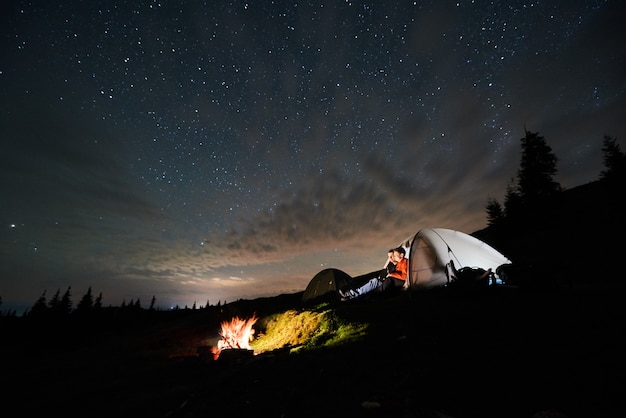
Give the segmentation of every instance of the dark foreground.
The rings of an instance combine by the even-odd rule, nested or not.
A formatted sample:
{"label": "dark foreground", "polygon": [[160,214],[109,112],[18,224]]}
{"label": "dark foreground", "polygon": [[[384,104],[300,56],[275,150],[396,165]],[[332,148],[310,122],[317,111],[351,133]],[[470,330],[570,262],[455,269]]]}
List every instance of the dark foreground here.
{"label": "dark foreground", "polygon": [[[371,323],[367,338],[354,344],[294,354],[285,351],[217,362],[195,355],[170,356],[176,352],[175,338],[188,338],[195,332],[217,334],[216,324],[198,326],[198,320],[187,319],[130,333],[125,339],[100,337],[63,347],[49,347],[32,335],[24,340],[27,348],[13,342],[2,354],[4,411],[16,411],[17,415],[60,414],[66,417],[263,417],[453,417],[625,417],[626,376],[623,290],[558,290],[544,292],[494,287],[474,292],[452,292],[448,289],[386,296],[336,304],[338,318]],[[242,314],[253,310],[263,316],[263,307],[249,306],[238,311]],[[279,302],[298,305],[297,296]]]}

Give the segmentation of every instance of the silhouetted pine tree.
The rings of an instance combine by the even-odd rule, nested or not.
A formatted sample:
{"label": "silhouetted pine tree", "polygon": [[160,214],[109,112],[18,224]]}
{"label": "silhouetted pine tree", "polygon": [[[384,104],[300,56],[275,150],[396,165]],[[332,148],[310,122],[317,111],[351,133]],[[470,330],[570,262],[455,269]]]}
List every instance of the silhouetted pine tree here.
{"label": "silhouetted pine tree", "polygon": [[60,303],[58,307],[58,311],[63,315],[67,315],[67,314],[71,313],[72,309],[71,292],[71,285],[66,291],[61,299]]}
{"label": "silhouetted pine tree", "polygon": [[60,299],[60,288],[58,288],[56,292],[53,296],[48,303],[48,307],[50,308],[54,308],[57,306],[58,306]]}
{"label": "silhouetted pine tree", "polygon": [[524,205],[528,208],[535,209],[546,203],[546,199],[550,200],[556,196],[562,189],[559,183],[554,180],[557,169],[556,165],[558,160],[543,137],[538,134],[526,130],[526,136],[521,139],[522,151],[521,162],[517,174],[518,181],[517,186],[517,191]]}
{"label": "silhouetted pine tree", "polygon": [[602,149],[603,155],[603,162],[605,169],[600,174],[600,179],[607,181],[621,182],[622,184],[626,178],[626,155],[621,150],[616,138],[605,135],[603,139],[603,145]]}
{"label": "silhouetted pine tree", "polygon": [[46,292],[44,289],[44,291],[40,297],[36,301],[28,314],[29,316],[38,317],[45,316],[48,310],[48,307],[46,301]]}
{"label": "silhouetted pine tree", "polygon": [[60,300],[60,287],[53,296],[48,303],[48,307],[49,307],[51,311],[56,312],[59,310]]}
{"label": "silhouetted pine tree", "polygon": [[76,308],[76,313],[80,314],[84,314],[88,313],[92,311],[94,302],[93,300],[92,289],[90,285],[85,295],[83,295]]}
{"label": "silhouetted pine tree", "polygon": [[522,205],[522,201],[517,191],[517,187],[514,180],[512,178],[507,186],[504,201],[504,211],[507,224],[509,224],[517,218],[521,217],[523,213]]}
{"label": "silhouetted pine tree", "polygon": [[504,218],[504,211],[500,203],[494,198],[489,197],[486,207],[487,215],[487,220],[488,226],[492,226],[501,224]]}
{"label": "silhouetted pine tree", "polygon": [[101,292],[100,292],[94,303],[94,310],[100,310],[102,307],[102,301],[103,297]]}

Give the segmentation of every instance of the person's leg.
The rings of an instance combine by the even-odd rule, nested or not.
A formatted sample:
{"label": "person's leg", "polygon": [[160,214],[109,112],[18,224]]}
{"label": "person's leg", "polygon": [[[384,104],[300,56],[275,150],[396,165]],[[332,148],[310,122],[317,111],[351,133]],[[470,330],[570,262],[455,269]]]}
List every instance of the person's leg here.
{"label": "person's leg", "polygon": [[385,292],[390,289],[394,289],[403,287],[405,283],[405,281],[392,277],[386,277],[388,278],[384,279],[379,287],[375,289],[378,292]]}
{"label": "person's leg", "polygon": [[362,295],[368,293],[381,286],[382,281],[376,277],[370,280],[360,287],[356,289],[359,294]]}
{"label": "person's leg", "polygon": [[381,284],[380,285],[376,290],[378,292],[385,292],[392,284],[392,279],[390,278],[385,278],[381,280]]}
{"label": "person's leg", "polygon": [[339,292],[343,300],[351,299],[355,298],[372,291],[380,286],[382,282],[376,277],[374,277],[360,287],[356,289],[349,289],[345,291],[340,290]]}

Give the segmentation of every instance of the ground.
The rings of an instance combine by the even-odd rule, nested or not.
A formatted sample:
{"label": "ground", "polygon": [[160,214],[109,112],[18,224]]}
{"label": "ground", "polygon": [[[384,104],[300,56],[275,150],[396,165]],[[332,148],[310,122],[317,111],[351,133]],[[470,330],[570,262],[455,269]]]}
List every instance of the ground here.
{"label": "ground", "polygon": [[[3,353],[7,404],[24,415],[57,412],[67,416],[111,417],[138,416],[183,418],[217,416],[318,417],[332,415],[348,417],[441,417],[462,418],[623,416],[626,409],[623,399],[625,385],[623,291],[604,289],[551,289],[546,292],[499,287],[464,292],[447,289],[380,296],[336,304],[338,318],[369,323],[368,335],[360,341],[338,347],[292,353],[287,350],[215,361],[193,354],[174,355],[170,344],[168,353],[160,349],[161,341],[200,329],[192,315],[167,324],[153,324],[124,338],[98,338],[57,348],[36,344],[34,336],[28,337],[28,348],[13,344]],[[262,304],[298,304],[297,298],[266,300]],[[254,309],[254,300],[244,310]]]}

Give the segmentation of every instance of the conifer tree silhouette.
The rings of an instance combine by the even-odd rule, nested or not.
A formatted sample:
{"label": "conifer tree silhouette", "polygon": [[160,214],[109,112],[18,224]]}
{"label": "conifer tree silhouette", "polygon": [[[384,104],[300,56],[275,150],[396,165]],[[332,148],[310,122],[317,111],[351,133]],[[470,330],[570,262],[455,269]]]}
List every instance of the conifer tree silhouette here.
{"label": "conifer tree silhouette", "polygon": [[603,162],[605,169],[601,171],[600,176],[601,180],[623,183],[626,179],[626,155],[621,150],[616,138],[614,138],[606,134],[603,139],[603,145],[602,149],[603,155]]}
{"label": "conifer tree silhouette", "polygon": [[93,309],[94,302],[93,300],[92,289],[90,285],[85,295],[83,295],[76,308],[76,312],[79,314],[85,314],[91,312]]}
{"label": "conifer tree silhouette", "polygon": [[544,138],[537,133],[526,130],[526,136],[521,139],[522,151],[520,166],[517,173],[517,191],[525,207],[536,209],[546,202],[546,199],[551,199],[557,195],[562,189],[559,183],[554,180],[554,177],[557,172],[557,158],[552,151],[551,147],[547,144]]}
{"label": "conifer tree silhouette", "polygon": [[63,315],[67,315],[71,313],[72,309],[71,292],[71,286],[70,286],[63,295],[63,296],[60,301],[58,308],[59,313]]}
{"label": "conifer tree silhouette", "polygon": [[45,316],[49,308],[48,307],[46,303],[46,291],[44,290],[42,294],[37,300],[34,304],[30,311],[28,315],[31,316],[36,317],[40,317]]}

